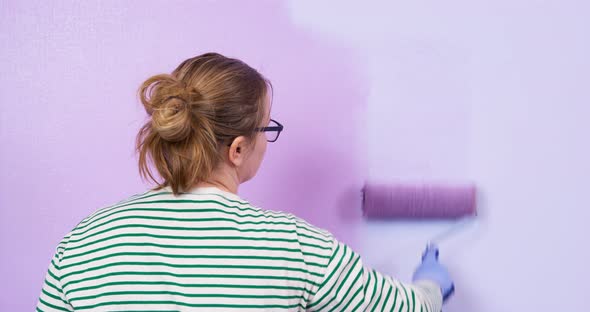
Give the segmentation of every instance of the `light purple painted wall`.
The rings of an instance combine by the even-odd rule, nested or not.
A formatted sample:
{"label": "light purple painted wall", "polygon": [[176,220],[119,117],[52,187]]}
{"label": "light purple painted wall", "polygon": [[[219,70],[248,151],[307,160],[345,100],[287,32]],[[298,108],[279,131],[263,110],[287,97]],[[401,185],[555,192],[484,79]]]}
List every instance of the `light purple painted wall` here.
{"label": "light purple painted wall", "polygon": [[448,0],[350,2],[286,1],[110,1],[0,1],[0,274],[4,279],[0,291],[0,311],[32,311],[55,244],[81,219],[91,212],[148,187],[138,178],[132,140],[145,117],[134,93],[141,82],[152,74],[171,71],[183,59],[212,50],[243,59],[271,79],[276,90],[272,116],[287,126],[279,141],[270,145],[258,177],[241,188],[241,195],[265,208],[293,212],[332,232],[364,254],[367,263],[403,279],[409,278],[425,239],[450,225],[446,223],[366,223],[359,220],[359,192],[364,179],[444,179],[476,181],[482,192],[479,220],[442,245],[443,259],[457,278],[457,293],[444,311],[580,311],[585,309],[590,256],[585,239],[590,238],[588,200],[590,168],[588,88],[590,84],[590,6],[583,0],[547,1],[486,1]]}
{"label": "light purple painted wall", "polygon": [[278,142],[269,145],[266,159],[256,179],[244,185],[240,195],[267,209],[290,211],[334,232],[343,240],[353,244],[353,229],[342,215],[359,201],[360,197],[350,198],[349,189],[359,190],[361,182],[360,149],[356,147],[356,119],[364,105],[363,76],[356,72],[358,59],[347,49],[294,27],[284,6],[276,1],[251,2],[173,1],[86,1],[82,2],[2,1],[0,5],[0,58],[1,148],[0,171],[1,241],[0,274],[2,278],[0,311],[24,311],[33,309],[51,256],[58,241],[84,217],[99,208],[146,189],[138,177],[133,149],[134,137],[144,118],[144,113],[134,94],[143,80],[154,74],[170,71],[184,59],[204,52],[215,51],[242,59],[271,79],[275,90],[273,117],[283,122],[286,128]]}
{"label": "light purple painted wall", "polygon": [[[354,46],[365,61],[364,68],[370,88],[366,110],[367,176],[376,179],[475,181],[482,192],[477,222],[470,224],[441,244],[441,254],[456,279],[457,292],[444,311],[569,311],[588,310],[587,284],[590,279],[590,251],[588,247],[590,213],[588,195],[590,188],[590,94],[590,2],[581,0],[548,1],[526,0],[449,0],[385,1],[342,2],[334,15],[334,3],[322,4],[310,1],[290,2],[293,20],[304,29],[317,31],[346,46]],[[410,278],[418,254],[430,237],[448,228],[452,224],[431,222],[397,223],[363,223],[357,235],[366,262],[403,279]]]}

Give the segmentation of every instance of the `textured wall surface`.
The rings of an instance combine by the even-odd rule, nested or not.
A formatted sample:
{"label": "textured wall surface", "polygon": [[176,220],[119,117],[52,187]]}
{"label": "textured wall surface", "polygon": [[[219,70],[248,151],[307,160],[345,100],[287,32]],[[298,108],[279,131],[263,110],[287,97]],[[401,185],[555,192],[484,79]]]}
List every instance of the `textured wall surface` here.
{"label": "textured wall surface", "polygon": [[146,117],[134,93],[142,81],[151,75],[172,70],[182,60],[211,50],[244,60],[272,80],[275,92],[272,116],[287,127],[277,142],[269,145],[265,161],[257,177],[240,188],[240,195],[264,208],[292,212],[328,230],[363,254],[367,263],[397,277],[408,279],[427,238],[453,225],[447,222],[364,222],[360,217],[360,190],[364,180],[475,181],[481,190],[479,217],[441,244],[442,257],[456,277],[457,292],[444,311],[578,311],[584,308],[590,254],[586,248],[590,165],[588,88],[590,84],[590,7],[587,1],[420,1],[328,2],[306,1],[0,1],[0,274],[3,278],[0,305],[2,311],[33,310],[52,253],[60,238],[89,213],[150,187],[139,180],[133,148],[134,136]]}

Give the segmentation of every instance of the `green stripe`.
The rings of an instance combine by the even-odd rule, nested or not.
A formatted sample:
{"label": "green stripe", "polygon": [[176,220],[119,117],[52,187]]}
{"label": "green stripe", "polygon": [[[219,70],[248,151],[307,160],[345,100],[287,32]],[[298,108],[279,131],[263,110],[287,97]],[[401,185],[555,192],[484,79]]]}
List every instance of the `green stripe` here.
{"label": "green stripe", "polygon": [[[149,198],[156,196],[163,195],[173,195],[173,193],[164,191],[165,192],[161,192],[145,195],[152,191],[148,191],[144,193],[137,196],[132,196],[113,205],[108,207],[102,208],[92,215],[80,222],[79,225],[86,223],[90,221],[96,217],[114,209],[118,208],[133,201]],[[209,196],[211,195],[219,197],[231,202],[243,205],[250,205],[250,202],[243,202],[235,200],[229,199],[226,197],[219,194],[211,193],[205,194],[193,194],[196,195],[204,195]]]}
{"label": "green stripe", "polygon": [[222,202],[216,200],[206,199],[208,200],[185,199],[159,199],[161,200],[139,201],[135,201],[126,203],[115,208],[120,208],[127,207],[132,205],[147,204],[172,203],[177,203],[200,204],[206,203],[213,204],[218,204],[224,207],[229,208],[237,209],[243,211],[248,211],[255,212],[263,214],[266,213],[270,215],[288,218],[285,214],[262,210],[261,209],[252,207],[250,204],[243,204],[247,207],[243,207],[232,205],[228,205]]}
{"label": "green stripe", "polygon": [[141,257],[153,256],[171,258],[179,258],[202,259],[231,259],[235,260],[239,259],[254,260],[285,261],[291,262],[304,263],[310,266],[314,266],[322,268],[326,266],[318,263],[306,262],[300,258],[277,257],[271,256],[238,255],[189,255],[167,254],[155,252],[120,252],[106,255],[62,266],[66,268],[89,263],[96,261],[119,256],[143,256]]}
{"label": "green stripe", "polygon": [[[390,296],[392,290],[392,286],[391,288],[390,286],[386,296],[384,300],[384,305],[383,303],[382,309],[381,311],[383,312],[388,302],[388,300]],[[392,308],[393,310],[393,305]]]}
{"label": "green stripe", "polygon": [[[406,302],[408,302],[407,309],[408,312],[410,311],[410,300],[406,290],[402,283],[399,284],[403,291],[406,298]],[[401,309],[400,310],[401,312]]]}
{"label": "green stripe", "polygon": [[163,291],[120,291],[100,293],[99,295],[94,295],[75,298],[70,300],[71,301],[87,300],[92,299],[96,299],[102,297],[112,296],[119,295],[175,295],[183,297],[194,298],[232,298],[255,299],[298,299],[302,297],[294,295],[258,295],[236,294],[215,294],[211,293],[207,294],[192,294],[180,292],[170,291]]}
{"label": "green stripe", "polygon": [[373,292],[369,301],[367,305],[367,307],[370,307],[377,293],[377,280],[378,278],[375,270],[371,270],[371,274],[368,276],[373,276],[373,282],[374,280],[373,287]]}
{"label": "green stripe", "polygon": [[288,280],[297,281],[305,283],[309,283],[315,286],[319,286],[315,282],[302,278],[286,276],[270,276],[234,275],[212,274],[179,274],[168,272],[128,272],[124,271],[122,272],[114,272],[90,277],[82,279],[74,280],[68,282],[63,285],[64,289],[65,288],[70,285],[113,276],[124,275],[140,275],[138,276],[158,275],[169,276],[181,278],[233,278],[237,279],[241,278],[246,279],[275,280]]}
{"label": "green stripe", "polygon": [[283,266],[278,267],[276,266],[240,265],[203,264],[201,265],[189,264],[174,264],[163,262],[116,262],[94,267],[85,268],[78,271],[73,271],[63,275],[62,278],[64,279],[67,277],[92,271],[100,270],[106,268],[129,265],[130,266],[163,266],[175,268],[207,269],[246,269],[251,270],[255,269],[266,270],[274,270],[299,272],[321,277],[321,274],[310,272],[302,268],[289,267]]}
{"label": "green stripe", "polygon": [[[156,193],[145,196],[140,198],[138,197],[131,197],[121,201],[113,205],[101,208],[86,218],[81,221],[77,226],[85,224],[93,220],[97,217],[112,210],[122,206],[123,205],[131,202],[135,200],[141,199],[148,198],[169,193],[170,192],[158,192],[160,193]],[[147,191],[147,192],[141,195],[142,196],[145,194],[149,193],[151,191]]]}
{"label": "green stripe", "polygon": [[[140,201],[129,201],[129,202],[111,207],[108,211],[104,211],[103,214],[111,211],[118,208],[122,208],[134,205],[146,204],[173,203],[188,203],[201,204],[205,203],[212,204],[217,204],[224,207],[229,208],[237,209],[241,211],[249,211],[258,213],[263,216],[265,211],[258,209],[250,207],[242,207],[230,205],[225,204],[219,201],[213,200],[198,200],[176,199],[160,199],[162,200]],[[269,213],[269,217],[277,217],[290,219],[284,215],[270,214]],[[97,219],[91,220],[94,222],[109,216],[112,214],[104,216]],[[116,210],[113,214],[116,214],[127,210]],[[83,228],[88,225],[86,224],[79,228]]]}
{"label": "green stripe", "polygon": [[[290,222],[259,221],[240,221],[235,219],[229,218],[176,218],[170,217],[148,216],[133,215],[131,216],[125,216],[112,219],[107,222],[98,225],[81,232],[73,234],[79,237],[83,235],[92,230],[108,225],[117,221],[134,219],[139,220],[146,220],[169,221],[181,222],[200,223],[206,223],[214,221],[222,221],[232,223],[239,225],[270,225],[291,226],[294,224]],[[71,242],[76,242],[77,240],[72,239]],[[312,232],[314,230],[306,229]],[[296,223],[295,226],[299,227]]]}
{"label": "green stripe", "polygon": [[298,233],[297,231],[297,235],[300,236],[321,241],[325,243],[329,243],[329,244],[333,243],[333,240],[329,238],[327,239],[325,239],[318,237],[311,236],[303,233]]}
{"label": "green stripe", "polygon": [[[370,286],[373,279],[372,276],[372,271],[368,271],[367,277],[365,281],[364,280],[363,291],[363,298],[365,298],[367,297],[367,293],[369,290],[369,286]],[[363,268],[364,271],[369,270]]]}
{"label": "green stripe", "polygon": [[255,250],[278,251],[301,253],[304,255],[312,256],[320,258],[328,258],[329,256],[305,252],[295,248],[274,247],[258,246],[234,246],[236,245],[221,246],[217,245],[213,246],[187,245],[169,245],[145,242],[147,243],[122,243],[110,245],[94,249],[89,251],[71,255],[67,255],[63,257],[62,261],[69,260],[75,258],[92,254],[100,251],[120,247],[147,247],[145,246],[172,249],[180,249],[189,250],[193,249],[204,250]]}
{"label": "green stripe", "polygon": [[48,292],[44,289],[42,289],[42,293],[47,296],[56,300],[60,301],[66,305],[68,304],[67,302],[60,297],[56,295],[52,294]]}
{"label": "green stripe", "polygon": [[[52,271],[51,273],[51,269],[47,269],[49,270],[47,271],[49,276],[51,276],[54,280],[59,281],[60,281],[60,278],[58,277],[54,274],[53,273]],[[53,264],[53,260],[51,260],[52,265]]]}
{"label": "green stripe", "polygon": [[[143,196],[153,191],[158,191],[154,189],[150,189],[142,193],[133,194],[127,198],[129,200]],[[119,202],[122,202],[126,200],[127,199],[124,199]]]}
{"label": "green stripe", "polygon": [[146,237],[177,240],[235,240],[260,241],[298,243],[303,246],[327,250],[332,249],[329,247],[319,246],[317,245],[300,242],[296,239],[273,237],[259,237],[237,236],[189,236],[167,235],[144,233],[124,233],[110,236],[76,246],[71,246],[68,250],[70,251],[90,246],[102,242],[118,238],[127,237]]}
{"label": "green stripe", "polygon": [[61,294],[63,294],[63,291],[56,286],[45,279],[45,284],[54,289]]}
{"label": "green stripe", "polygon": [[[343,255],[344,256],[340,257],[339,261],[334,269],[330,272],[328,276],[320,285],[318,291],[323,288],[332,277],[339,268],[343,261],[345,253],[346,253],[347,249],[346,245],[342,245],[344,246],[343,251]],[[309,304],[308,308],[311,308],[319,303],[327,296],[328,292],[326,292],[321,298],[310,304]],[[329,268],[329,264],[333,261],[339,250],[341,245],[339,244],[338,244],[336,249],[332,255],[328,263]],[[332,288],[334,287],[333,285]]]}
{"label": "green stripe", "polygon": [[54,259],[51,259],[50,263],[53,267],[55,270],[59,271],[60,269],[59,265],[55,264]]}
{"label": "green stripe", "polygon": [[233,223],[239,225],[293,225],[289,222],[258,221],[239,221],[235,219],[227,218],[178,218],[170,217],[152,216],[134,215],[129,216],[125,216],[114,218],[106,222],[85,230],[73,235],[81,236],[85,234],[89,231],[94,230],[100,227],[106,226],[117,221],[134,219],[141,220],[173,221],[178,222],[205,223],[216,221],[223,221]]}
{"label": "green stripe", "polygon": [[144,305],[162,304],[171,305],[175,305],[191,307],[200,308],[246,308],[255,309],[253,308],[262,309],[283,309],[304,308],[300,303],[289,305],[274,305],[268,304],[264,305],[244,304],[194,304],[183,302],[169,300],[165,301],[114,301],[95,304],[93,305],[77,307],[76,310],[91,309],[102,306],[109,305],[139,304]]}
{"label": "green stripe", "polygon": [[[193,209],[185,208],[177,209],[179,208],[145,207],[140,207],[136,208],[130,208],[116,211],[110,214],[98,218],[91,223],[87,223],[86,225],[82,226],[76,227],[76,231],[81,230],[87,227],[94,222],[98,222],[114,215],[117,215],[126,212],[140,211],[157,212],[179,213],[183,214],[190,213],[208,213],[215,212],[222,213],[226,215],[231,215],[239,217],[262,218],[268,218],[281,219],[291,221],[287,218],[283,216],[267,216],[260,213],[256,215],[252,214],[242,214],[232,211],[228,211],[223,209],[217,208],[203,208]],[[294,224],[293,222],[289,222],[289,224]]]}
{"label": "green stripe", "polygon": [[[240,221],[236,219],[228,218],[178,218],[154,216],[133,215],[131,216],[125,216],[112,219],[104,223],[97,225],[82,232],[73,234],[77,236],[82,236],[92,230],[108,225],[117,221],[133,219],[146,220],[171,221],[182,222],[198,223],[218,221],[230,222],[239,225],[248,225],[246,224],[257,225],[266,224],[270,225],[291,226],[295,225],[296,228],[301,228],[298,224],[294,224],[290,222],[260,221]],[[297,235],[320,241],[326,243],[331,243],[331,241],[301,233],[291,230],[292,233],[297,233]],[[74,243],[79,242],[85,239],[85,236],[78,239],[70,239],[68,243]],[[310,229],[304,228],[304,229],[313,233],[314,231]]]}
{"label": "green stripe", "polygon": [[[348,311],[347,309],[350,304],[357,296],[363,288],[364,287],[361,287],[357,289],[357,290],[353,295],[351,299],[342,309],[341,311]],[[358,306],[364,300],[360,300],[359,303],[353,310],[354,312]]]}
{"label": "green stripe", "polygon": [[[207,196],[216,196],[224,199],[227,201],[243,205],[251,205],[250,202],[246,201],[244,201],[234,200],[217,193],[198,193],[200,194],[194,193],[182,193],[180,194],[188,195]],[[172,192],[168,192],[168,194],[173,194]]]}
{"label": "green stripe", "polygon": [[385,278],[382,278],[381,288],[379,292],[379,295],[376,302],[371,311],[375,311],[375,310],[381,301],[381,299],[383,292],[385,284]]}
{"label": "green stripe", "polygon": [[[332,262],[339,251],[340,249],[340,244],[338,244],[336,248],[332,254],[328,261],[327,266]],[[334,273],[335,271],[334,269],[325,280],[320,284],[320,288],[324,286],[330,279]],[[337,269],[342,262],[342,258],[341,256],[340,260],[335,269]],[[346,252],[346,250],[342,251],[345,252]]]}
{"label": "green stripe", "polygon": [[[115,226],[88,235],[80,239],[74,240],[70,240],[71,243],[79,242],[95,236],[119,229],[128,228],[145,228],[165,230],[193,231],[216,231],[231,230],[244,233],[245,232],[253,232],[276,233],[285,233],[294,234],[305,237],[322,241],[321,239],[295,232],[297,230],[273,229],[241,229],[233,227],[222,227],[204,228],[184,227],[168,226],[164,226],[145,224],[125,224],[123,225]],[[333,241],[323,241],[330,244]]]}
{"label": "green stripe", "polygon": [[[332,292],[338,283],[340,275],[339,275],[334,283],[330,288],[325,294],[324,297],[328,294],[332,294]],[[337,296],[333,295],[328,302],[323,305],[322,307],[317,309],[317,310],[321,311],[322,310],[332,302],[336,297]],[[350,264],[350,262],[354,256],[354,252],[351,251],[349,258],[347,259],[345,263]],[[342,285],[342,283],[340,283],[338,289],[340,289]],[[344,266],[343,269],[344,269],[348,266],[346,265]],[[338,290],[334,293],[336,294],[339,292]],[[346,250],[350,249],[345,246]],[[351,273],[349,269],[348,274]],[[346,278],[343,280],[346,281]],[[342,272],[339,273],[342,274]]]}
{"label": "green stripe", "polygon": [[241,285],[229,284],[188,284],[164,281],[122,281],[118,282],[113,282],[84,287],[75,288],[68,293],[71,294],[76,292],[97,289],[105,287],[121,285],[160,285],[175,286],[189,288],[214,288],[247,289],[262,289],[285,290],[303,291],[309,293],[308,289],[304,287],[274,285],[257,285],[245,284]]}
{"label": "green stripe", "polygon": [[[337,298],[337,294],[340,293],[340,292],[346,283],[349,279],[350,275],[351,275],[360,259],[361,258],[357,256],[355,261],[350,268],[344,278],[341,282],[335,293]],[[350,288],[348,288],[348,290],[346,294],[344,295],[348,294],[348,291],[350,291]],[[357,273],[357,277],[358,279],[358,275]],[[353,282],[357,280],[355,278],[355,280]]]}
{"label": "green stripe", "polygon": [[400,290],[396,287],[394,295],[394,302],[393,300],[392,311],[395,308],[397,301],[399,291]]}
{"label": "green stripe", "polygon": [[402,300],[400,307],[401,308],[397,311],[400,312],[401,312],[404,306],[404,302]]}
{"label": "green stripe", "polygon": [[[364,271],[361,268],[354,279],[348,288],[347,288],[342,300],[347,297],[354,286]],[[337,289],[336,297],[338,297],[338,293],[340,293],[341,288],[342,288],[348,279],[350,275],[356,266],[360,259],[360,257],[357,257],[357,259],[350,270],[349,271],[344,280],[341,284],[338,290]],[[340,301],[337,305],[330,310],[330,311],[334,311],[341,303],[342,305],[342,301]],[[343,307],[342,311],[346,311],[345,307],[344,309]]]}
{"label": "green stripe", "polygon": [[332,250],[332,247],[330,246],[321,246],[313,244],[301,242],[299,242],[299,245],[304,246],[306,246],[312,248],[316,248],[324,250]]}
{"label": "green stripe", "polygon": [[179,312],[181,311],[177,309],[173,310],[160,310],[162,309],[154,310],[130,310],[124,309],[126,310],[109,310],[109,312],[151,312],[155,311],[160,312]]}
{"label": "green stripe", "polygon": [[198,231],[196,232],[205,231],[234,231],[243,233],[248,232],[278,233],[296,233],[296,230],[269,229],[241,229],[234,227],[216,227],[200,228],[188,227],[166,226],[155,225],[145,224],[126,224],[122,225],[116,226],[91,234],[90,234],[80,241],[87,239],[94,236],[106,233],[112,231],[125,228],[131,228],[154,229],[168,230],[185,231]]}
{"label": "green stripe", "polygon": [[[109,312],[148,312],[153,311],[155,310],[130,310],[124,309],[126,310],[109,310]],[[180,311],[176,309],[174,310],[163,310],[160,309],[154,311],[160,312],[180,312]]]}
{"label": "green stripe", "polygon": [[45,301],[41,298],[39,298],[39,301],[44,304],[44,305],[53,309],[59,310],[62,311],[69,311],[67,312],[71,311],[66,308],[54,305],[49,303]]}
{"label": "green stripe", "polygon": [[113,235],[90,242],[76,246],[69,247],[69,251],[78,249],[93,245],[97,243],[103,242],[114,239],[118,238],[127,237],[146,237],[166,239],[181,240],[237,240],[260,241],[273,241],[295,243],[299,242],[295,239],[284,238],[264,237],[258,237],[236,236],[188,236],[166,235],[155,234],[145,233],[125,233]]}
{"label": "green stripe", "polygon": [[[291,221],[289,224],[295,223],[297,227],[304,229],[321,236],[327,239],[325,234],[315,229],[312,225],[307,224],[307,227],[301,226],[295,222],[296,218],[293,216],[289,216],[285,214],[268,211],[264,211],[260,209],[248,207],[242,207],[227,205],[221,202],[213,200],[182,200],[179,199],[175,200],[161,200],[129,203],[116,207],[118,208],[126,207],[131,205],[165,203],[194,203],[201,204],[205,203],[216,204],[228,208],[234,208],[243,211],[252,211],[261,214],[259,215],[247,215],[245,216],[258,217],[262,217],[284,219]],[[240,214],[219,209],[217,211],[240,216]],[[87,224],[77,226],[75,230],[86,228],[89,225]],[[126,211],[127,210],[118,210],[115,214]],[[84,233],[73,233],[73,235],[79,235]],[[134,208],[137,209],[150,209],[148,208]],[[102,219],[111,215],[109,215],[99,218]],[[158,210],[163,208],[154,208]],[[98,221],[99,219],[93,220]]]}
{"label": "green stripe", "polygon": [[360,300],[358,304],[357,302],[357,304],[353,309],[352,311],[357,311],[362,303],[365,301],[361,300]]}
{"label": "green stripe", "polygon": [[[296,217],[294,217],[294,220],[299,228],[301,228],[309,230],[313,230],[314,233],[323,237],[325,242],[330,242],[331,240],[332,234],[327,231],[323,230],[322,229],[310,224],[304,220]],[[304,226],[299,226],[300,222]]]}

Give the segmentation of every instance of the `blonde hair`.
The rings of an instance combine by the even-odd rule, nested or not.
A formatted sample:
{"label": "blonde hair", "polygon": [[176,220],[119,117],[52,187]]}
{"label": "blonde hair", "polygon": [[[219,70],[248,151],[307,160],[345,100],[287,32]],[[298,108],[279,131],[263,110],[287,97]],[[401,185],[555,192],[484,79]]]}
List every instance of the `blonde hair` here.
{"label": "blonde hair", "polygon": [[[216,53],[207,53],[202,55],[185,60],[170,74],[160,74],[147,79],[139,88],[139,97],[150,118],[139,131],[136,141],[136,147],[139,157],[139,170],[142,178],[150,180],[157,184],[156,190],[169,185],[176,195],[189,189],[198,182],[206,181],[221,159],[220,147],[231,142],[236,137],[245,136],[251,139],[264,119],[264,100],[270,84],[261,74],[240,60],[229,58]],[[150,161],[162,180],[157,179],[150,165]]]}

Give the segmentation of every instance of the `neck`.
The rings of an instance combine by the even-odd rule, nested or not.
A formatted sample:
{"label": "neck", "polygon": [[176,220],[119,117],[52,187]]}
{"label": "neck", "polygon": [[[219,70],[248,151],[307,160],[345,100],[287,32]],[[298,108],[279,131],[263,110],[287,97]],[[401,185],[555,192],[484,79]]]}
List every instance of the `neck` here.
{"label": "neck", "polygon": [[237,195],[238,191],[239,184],[239,180],[236,171],[229,168],[218,168],[213,171],[210,177],[207,181],[203,181],[196,184],[195,187],[210,187],[212,186]]}

